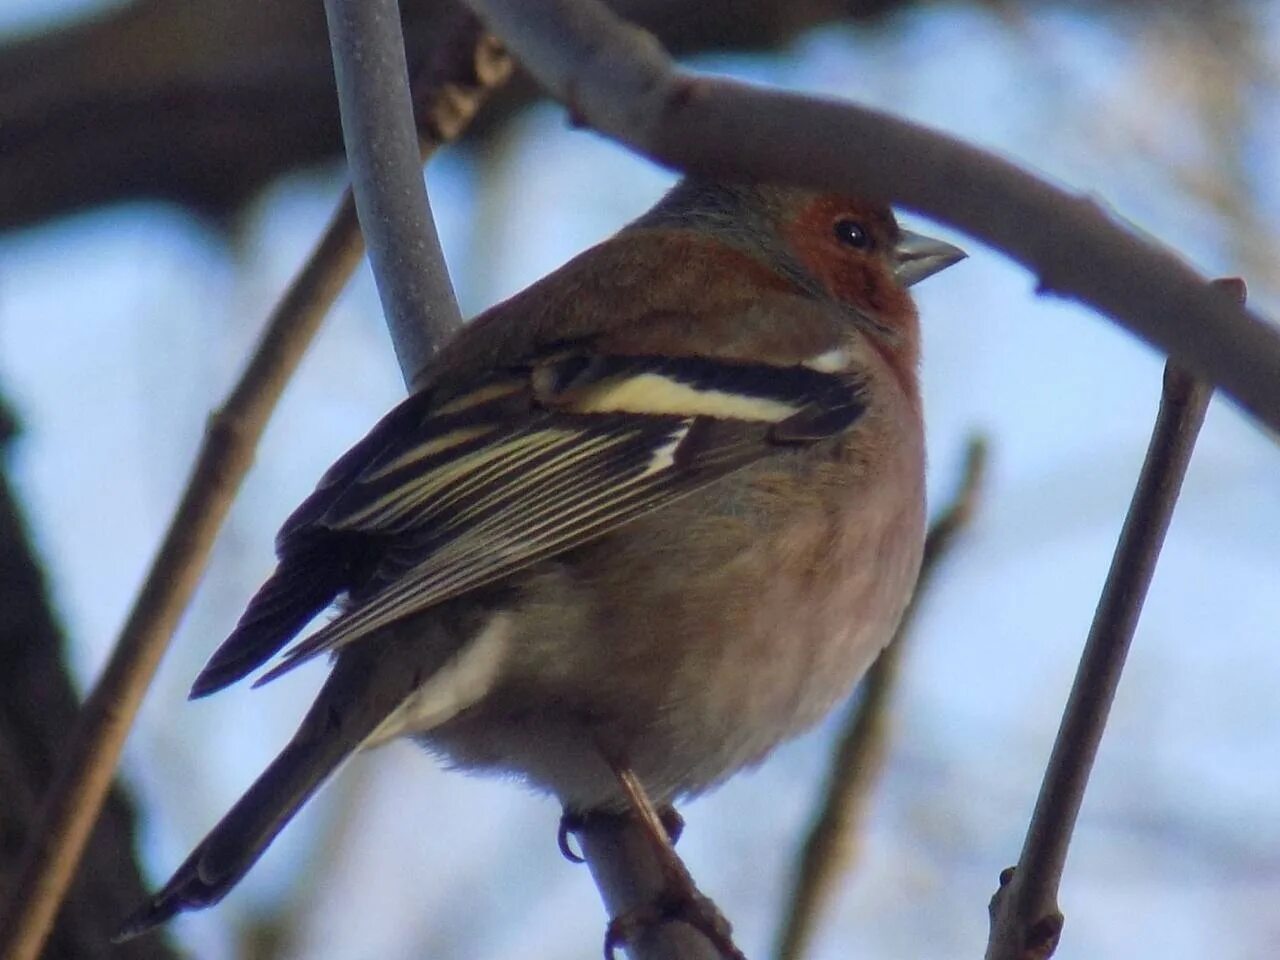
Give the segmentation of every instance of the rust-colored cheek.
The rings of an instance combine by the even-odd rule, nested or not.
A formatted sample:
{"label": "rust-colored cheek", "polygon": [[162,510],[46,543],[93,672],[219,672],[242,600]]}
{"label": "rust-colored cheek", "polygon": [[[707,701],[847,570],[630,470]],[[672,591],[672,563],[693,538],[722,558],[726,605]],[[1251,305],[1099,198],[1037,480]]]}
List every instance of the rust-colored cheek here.
{"label": "rust-colored cheek", "polygon": [[865,311],[881,315],[890,323],[912,304],[909,296],[894,280],[887,264],[880,255],[853,250],[840,244],[834,237],[834,225],[840,217],[851,216],[863,222],[877,245],[889,244],[893,224],[885,222],[887,214],[868,204],[847,198],[829,196],[819,198],[797,216],[787,231],[787,241],[804,266],[835,297]]}
{"label": "rust-colored cheek", "polygon": [[916,370],[919,358],[919,336],[917,312],[909,293],[895,282],[886,262],[875,254],[866,254],[841,246],[834,238],[833,229],[836,219],[851,212],[864,217],[877,243],[887,243],[888,238],[877,221],[878,213],[869,206],[862,212],[849,199],[824,197],[817,200],[797,217],[788,231],[787,242],[804,267],[835,298],[866,314],[882,329],[867,330],[872,345],[884,359],[908,396],[916,393]]}

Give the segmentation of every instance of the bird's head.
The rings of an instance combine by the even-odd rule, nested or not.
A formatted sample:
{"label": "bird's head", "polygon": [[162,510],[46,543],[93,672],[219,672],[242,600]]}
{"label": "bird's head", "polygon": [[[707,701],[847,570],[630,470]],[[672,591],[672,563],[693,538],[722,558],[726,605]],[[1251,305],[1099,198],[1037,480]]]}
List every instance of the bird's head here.
{"label": "bird's head", "polygon": [[635,225],[639,227],[682,227],[702,230],[761,260],[814,296],[829,298],[848,308],[861,327],[889,348],[915,358],[918,338],[916,311],[907,288],[965,258],[966,254],[955,245],[902,229],[888,205],[856,197],[774,185],[729,184],[686,178]]}

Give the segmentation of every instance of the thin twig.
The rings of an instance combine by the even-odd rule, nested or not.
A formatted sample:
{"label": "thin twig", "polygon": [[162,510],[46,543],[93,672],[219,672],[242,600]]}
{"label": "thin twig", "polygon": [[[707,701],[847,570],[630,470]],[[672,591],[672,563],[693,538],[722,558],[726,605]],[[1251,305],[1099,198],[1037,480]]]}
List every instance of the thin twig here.
{"label": "thin twig", "polygon": [[467,0],[533,75],[568,107],[575,122],[589,125],[663,164],[720,179],[772,180],[879,197],[950,225],[1005,253],[1034,272],[1041,291],[1079,299],[1150,342],[1196,374],[1216,384],[1261,420],[1280,430],[1280,329],[1225,298],[1209,294],[1204,280],[1175,255],[1117,221],[1098,202],[1051,185],[1006,160],[924,127],[851,103],[770,90],[677,69],[653,37],[624,23],[595,0]]}
{"label": "thin twig", "polygon": [[[237,385],[209,422],[187,486],[106,667],[85,702],[48,794],[34,838],[17,872],[12,896],[0,917],[0,956],[8,960],[33,960],[39,954],[104,799],[134,716],[175,628],[203,572],[213,544],[275,404],[328,309],[359,262],[363,248],[351,196],[347,190],[317,246],[268,319],[260,341]],[[427,153],[446,138],[457,135],[493,87],[506,78],[506,62],[491,38],[483,37],[469,17],[463,17],[473,53],[466,71],[421,86],[423,148]],[[441,38],[440,58],[448,56],[463,34],[452,30]]]}
{"label": "thin twig", "polygon": [[927,535],[919,579],[911,601],[893,639],[867,673],[859,699],[849,713],[833,757],[825,789],[799,857],[791,897],[774,953],[777,960],[798,960],[808,953],[814,934],[841,877],[848,872],[856,855],[856,840],[867,797],[882,768],[889,725],[889,709],[915,615],[941,560],[974,515],[982,495],[987,463],[986,439],[976,436],[969,441],[960,484],[950,504],[933,522]]}
{"label": "thin twig", "polygon": [[324,0],[333,55],[343,133],[353,193],[383,309],[406,386],[413,388],[438,346],[463,323],[441,249],[421,171],[398,0]]}
{"label": "thin twig", "polygon": [[65,748],[59,773],[51,786],[33,846],[26,853],[0,933],[0,955],[9,960],[35,960],[76,867],[114,773],[119,756],[136,711],[201,576],[216,535],[247,470],[266,420],[331,302],[363,252],[352,204],[340,205],[316,251],[277,308],[245,372],[220,410],[211,416],[189,482],[104,671],[84,703],[73,735]]}
{"label": "thin twig", "polygon": [[[1005,871],[991,905],[991,927],[986,960],[1045,960],[1055,951],[1064,921],[1057,904],[1057,894],[1074,826],[1132,639],[1213,388],[1171,362],[1165,368],[1162,394],[1153,434],[1073,684],[1016,869]],[[1240,280],[1215,281],[1213,295],[1225,299],[1224,292],[1244,302],[1244,286]]]}

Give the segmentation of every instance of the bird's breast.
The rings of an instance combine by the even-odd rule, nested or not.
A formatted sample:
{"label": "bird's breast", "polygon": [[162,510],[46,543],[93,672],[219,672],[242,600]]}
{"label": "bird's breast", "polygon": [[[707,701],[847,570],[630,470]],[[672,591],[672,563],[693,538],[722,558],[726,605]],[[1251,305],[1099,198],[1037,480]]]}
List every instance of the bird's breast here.
{"label": "bird's breast", "polygon": [[620,796],[600,752],[632,767],[658,802],[703,791],[817,721],[842,699],[894,633],[918,574],[923,538],[923,455],[917,440],[895,438],[869,453],[866,436],[745,470],[534,572],[519,592],[502,683],[483,702],[431,736],[460,765],[514,771],[578,808],[619,804]]}
{"label": "bird's breast", "polygon": [[758,761],[775,745],[815,723],[843,698],[893,635],[918,575],[923,538],[923,493],[918,471],[903,464],[853,483],[830,476],[848,464],[819,462],[814,467],[808,496],[799,496],[783,520],[725,565],[722,577],[711,577],[695,608],[684,612],[690,654],[681,664],[671,691],[670,723],[688,725],[671,733],[671,739],[718,739],[721,748],[709,751],[723,770],[710,763],[694,777],[696,790],[744,764]]}

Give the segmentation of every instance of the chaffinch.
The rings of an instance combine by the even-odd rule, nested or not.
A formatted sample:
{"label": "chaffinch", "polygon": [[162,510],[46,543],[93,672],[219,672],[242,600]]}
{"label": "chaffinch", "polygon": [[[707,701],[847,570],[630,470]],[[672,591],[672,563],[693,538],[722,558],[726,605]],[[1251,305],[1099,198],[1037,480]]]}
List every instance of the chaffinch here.
{"label": "chaffinch", "polygon": [[686,179],[634,223],[524,291],[480,315],[439,351],[425,387],[394,409],[331,468],[278,534],[278,566],[194,683],[194,698],[213,693],[262,666],[337,598],[340,614],[289,649],[259,684],[325,652],[333,656],[331,673],[289,744],[122,932],[134,935],[184,910],[215,904],[236,884],[313,791],[352,751],[407,734],[461,769],[510,773],[557,797],[569,811],[621,810],[627,803],[623,772],[660,804],[699,794],[820,719],[851,687],[892,635],[916,581],[925,529],[918,317],[907,287],[964,257],[954,246],[901,230],[888,208],[860,199],[773,186],[721,184]]}

